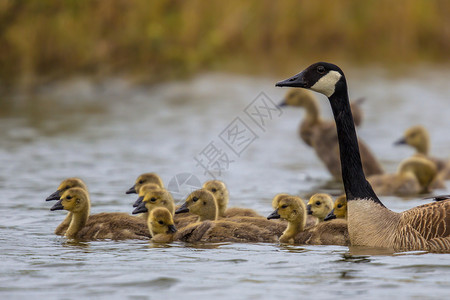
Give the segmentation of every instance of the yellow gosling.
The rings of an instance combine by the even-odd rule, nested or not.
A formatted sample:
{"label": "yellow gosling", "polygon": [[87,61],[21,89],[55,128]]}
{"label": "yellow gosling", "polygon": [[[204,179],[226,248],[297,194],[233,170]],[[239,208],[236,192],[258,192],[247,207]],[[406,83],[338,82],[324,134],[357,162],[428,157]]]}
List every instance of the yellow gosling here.
{"label": "yellow gosling", "polygon": [[328,214],[324,220],[326,221],[338,218],[339,219],[347,219],[347,202],[346,195],[344,194],[336,198],[336,199],[333,206],[333,210]]}
{"label": "yellow gosling", "polygon": [[310,199],[306,206],[308,215],[311,215],[317,218],[319,222],[323,222],[326,216],[330,213],[333,208],[333,201],[330,195],[322,193],[317,193],[310,197]]}
{"label": "yellow gosling", "polygon": [[135,183],[131,188],[126,191],[126,194],[132,194],[134,193],[139,194],[140,188],[144,185],[148,183],[152,183],[157,185],[161,188],[165,188],[162,179],[155,173],[143,173],[145,174],[141,174],[136,180]]}
{"label": "yellow gosling", "polygon": [[175,206],[174,201],[171,195],[167,190],[163,189],[153,189],[146,192],[144,197],[141,202],[138,203],[138,205],[132,213],[135,214],[142,214],[147,217],[145,220],[147,220],[150,212],[154,209],[158,207],[164,207],[173,215],[175,211]]}
{"label": "yellow gosling", "polygon": [[130,239],[147,239],[151,237],[144,220],[133,217],[125,213],[103,213],[90,215],[90,202],[88,193],[83,188],[71,188],[63,193],[60,199],[51,209],[52,211],[57,210],[67,210],[72,213],[72,218],[69,226],[64,236],[68,238],[84,240],[111,239],[115,240]]}
{"label": "yellow gosling", "polygon": [[[88,192],[87,185],[79,178],[74,177],[68,178],[63,180],[58,187],[56,191],[46,198],[46,201],[59,200],[62,194],[67,190],[71,188],[76,187],[80,188]],[[72,213],[68,212],[65,219],[59,224],[55,230],[55,235],[64,235],[69,225],[72,218]]]}
{"label": "yellow gosling", "polygon": [[174,239],[174,234],[177,230],[175,226],[173,221],[172,214],[167,208],[163,207],[158,207],[153,209],[150,214],[148,220],[148,227],[152,237],[151,241],[159,243],[171,243]]}

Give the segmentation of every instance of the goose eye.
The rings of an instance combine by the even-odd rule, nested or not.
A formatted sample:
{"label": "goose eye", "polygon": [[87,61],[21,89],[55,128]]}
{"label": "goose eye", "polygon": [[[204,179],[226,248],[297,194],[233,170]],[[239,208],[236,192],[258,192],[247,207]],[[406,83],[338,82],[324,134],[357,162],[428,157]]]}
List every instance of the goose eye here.
{"label": "goose eye", "polygon": [[66,196],[67,201],[68,200],[72,199],[72,197],[70,196]]}
{"label": "goose eye", "polygon": [[200,198],[194,197],[192,198],[193,202],[197,202],[199,199]]}
{"label": "goose eye", "polygon": [[337,208],[341,208],[342,206],[343,205],[339,204],[338,203]]}
{"label": "goose eye", "polygon": [[157,199],[154,197],[153,196],[150,200],[150,201],[155,202]]}
{"label": "goose eye", "polygon": [[164,222],[160,220],[160,221],[157,222],[162,225],[164,224]]}
{"label": "goose eye", "polygon": [[211,192],[212,191],[214,193],[218,190],[216,188],[212,188]]}
{"label": "goose eye", "polygon": [[281,208],[285,209],[286,207],[287,209],[288,205],[282,205]]}
{"label": "goose eye", "polygon": [[315,201],[317,202],[314,204],[319,205],[322,203],[320,201]]}
{"label": "goose eye", "polygon": [[317,68],[317,72],[320,74],[324,74],[325,72],[325,68],[322,66],[318,66]]}
{"label": "goose eye", "polygon": [[139,180],[138,184],[139,183],[140,184],[144,183],[144,180]]}

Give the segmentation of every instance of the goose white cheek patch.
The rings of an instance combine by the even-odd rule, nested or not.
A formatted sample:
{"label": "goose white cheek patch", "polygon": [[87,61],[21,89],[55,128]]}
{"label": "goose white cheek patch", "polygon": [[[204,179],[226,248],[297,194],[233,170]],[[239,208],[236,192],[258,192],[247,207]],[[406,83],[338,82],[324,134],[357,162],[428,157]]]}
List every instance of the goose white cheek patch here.
{"label": "goose white cheek patch", "polygon": [[329,97],[334,93],[336,84],[342,76],[339,72],[335,71],[330,71],[324,76],[319,79],[310,89],[317,92],[321,93]]}

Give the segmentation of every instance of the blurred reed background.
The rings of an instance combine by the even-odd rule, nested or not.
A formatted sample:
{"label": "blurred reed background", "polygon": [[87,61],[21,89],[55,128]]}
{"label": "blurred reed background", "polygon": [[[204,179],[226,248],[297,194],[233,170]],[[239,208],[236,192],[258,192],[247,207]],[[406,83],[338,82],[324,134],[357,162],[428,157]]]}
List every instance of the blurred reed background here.
{"label": "blurred reed background", "polygon": [[330,1],[290,0],[280,1],[264,0],[192,1],[170,0],[114,0],[108,1],[50,0],[28,1],[0,0],[0,83],[2,96],[16,88],[31,88],[50,81],[81,75],[106,77],[116,75],[152,82],[181,78],[206,70],[234,72],[249,74],[289,74],[298,70],[302,66],[316,60],[332,60],[355,64],[408,65],[422,62],[439,63],[448,62],[450,50],[450,1],[408,0],[356,0]]}

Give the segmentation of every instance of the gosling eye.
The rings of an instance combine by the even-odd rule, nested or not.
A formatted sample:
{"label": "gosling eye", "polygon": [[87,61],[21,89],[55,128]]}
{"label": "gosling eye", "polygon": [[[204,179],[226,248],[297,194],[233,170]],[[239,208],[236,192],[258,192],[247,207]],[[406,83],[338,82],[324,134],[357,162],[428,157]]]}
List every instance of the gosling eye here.
{"label": "gosling eye", "polygon": [[317,68],[317,72],[320,74],[324,74],[325,72],[325,68],[322,66],[318,66]]}
{"label": "gosling eye", "polygon": [[214,193],[218,190],[216,188],[212,188],[211,192],[212,191]]}
{"label": "gosling eye", "polygon": [[68,200],[72,199],[72,197],[68,195],[69,196],[66,196],[67,201]]}
{"label": "gosling eye", "polygon": [[157,222],[160,223],[158,224],[164,225],[164,222],[161,220]]}
{"label": "gosling eye", "polygon": [[315,204],[319,206],[321,203],[320,201],[316,201],[316,203]]}
{"label": "gosling eye", "polygon": [[341,208],[342,206],[343,205],[339,204],[338,203],[337,208]]}
{"label": "gosling eye", "polygon": [[140,179],[138,183],[140,184],[144,183],[144,180],[141,179],[141,181]]}
{"label": "gosling eye", "polygon": [[149,200],[152,202],[154,202],[158,199],[154,197],[153,197]]}
{"label": "gosling eye", "polygon": [[285,209],[286,207],[287,209],[288,205],[282,205],[281,208]]}
{"label": "gosling eye", "polygon": [[200,199],[197,197],[193,197],[192,200],[194,202],[196,202]]}

